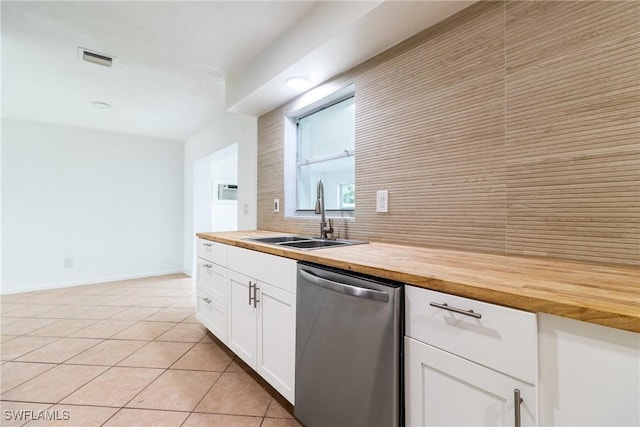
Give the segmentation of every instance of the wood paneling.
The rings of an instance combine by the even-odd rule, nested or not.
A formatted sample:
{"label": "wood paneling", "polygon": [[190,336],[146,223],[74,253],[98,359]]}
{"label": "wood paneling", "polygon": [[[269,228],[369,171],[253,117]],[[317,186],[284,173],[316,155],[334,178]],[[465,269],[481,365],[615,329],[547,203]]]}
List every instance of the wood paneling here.
{"label": "wood paneling", "polygon": [[398,281],[429,289],[534,312],[551,314],[636,332],[640,332],[640,269],[634,267],[592,264],[583,262],[503,255],[498,255],[380,243],[307,251],[302,251],[248,241],[246,237],[264,237],[275,233],[260,231],[239,231],[241,232],[198,233],[198,237],[276,255],[325,265]]}
{"label": "wood paneling", "polygon": [[[326,83],[336,86],[356,83],[356,219],[334,221],[340,237],[497,252],[543,254],[547,256],[640,265],[640,3],[620,1],[602,2],[479,2]],[[317,235],[318,218],[286,218],[282,212],[273,214],[273,198],[284,200],[283,159],[283,114],[298,107],[300,98],[259,118],[258,126],[258,228]],[[375,190],[389,190],[389,214],[375,213]]]}
{"label": "wood paneling", "polygon": [[609,262],[636,263],[640,260],[640,32],[640,4],[636,2],[613,2],[575,3],[559,4],[507,4],[507,11],[508,69],[506,90],[507,170],[507,251],[515,253],[540,253],[548,256]]}

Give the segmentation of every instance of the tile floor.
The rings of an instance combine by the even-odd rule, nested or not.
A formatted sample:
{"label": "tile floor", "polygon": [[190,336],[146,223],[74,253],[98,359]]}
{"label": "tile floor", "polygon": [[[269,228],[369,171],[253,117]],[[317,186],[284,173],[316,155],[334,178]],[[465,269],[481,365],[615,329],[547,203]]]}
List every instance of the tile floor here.
{"label": "tile floor", "polygon": [[[292,427],[301,425],[291,416],[291,406],[201,325],[194,316],[195,288],[193,280],[184,274],[1,296],[0,387],[0,425],[5,426],[167,426]],[[59,418],[55,420],[34,420],[37,416]]]}

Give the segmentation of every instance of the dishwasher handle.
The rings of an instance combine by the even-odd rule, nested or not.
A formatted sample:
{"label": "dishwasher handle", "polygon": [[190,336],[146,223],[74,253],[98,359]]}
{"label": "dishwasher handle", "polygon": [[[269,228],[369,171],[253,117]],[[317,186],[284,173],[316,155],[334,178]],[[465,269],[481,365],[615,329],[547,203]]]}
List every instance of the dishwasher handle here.
{"label": "dishwasher handle", "polygon": [[302,277],[315,285],[332,291],[355,297],[373,300],[380,302],[387,303],[389,302],[389,293],[360,287],[334,281],[319,277],[301,268],[299,272]]}

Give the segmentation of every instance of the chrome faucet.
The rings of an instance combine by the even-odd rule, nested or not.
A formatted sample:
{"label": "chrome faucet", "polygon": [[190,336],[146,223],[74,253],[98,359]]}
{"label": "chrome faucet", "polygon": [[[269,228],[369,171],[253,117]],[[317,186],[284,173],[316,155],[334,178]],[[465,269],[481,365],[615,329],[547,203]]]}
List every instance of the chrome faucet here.
{"label": "chrome faucet", "polygon": [[321,229],[320,237],[324,239],[332,238],[334,231],[332,225],[332,221],[333,220],[329,219],[328,227],[325,212],[324,188],[321,178],[317,185],[317,199],[315,207],[315,213],[321,215],[320,231]]}

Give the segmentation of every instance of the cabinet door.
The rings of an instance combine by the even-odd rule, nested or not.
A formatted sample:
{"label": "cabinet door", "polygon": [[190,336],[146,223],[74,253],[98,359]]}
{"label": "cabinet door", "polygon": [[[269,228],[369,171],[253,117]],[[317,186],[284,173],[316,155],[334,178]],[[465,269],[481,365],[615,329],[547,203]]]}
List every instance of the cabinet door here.
{"label": "cabinet door", "polygon": [[519,390],[523,400],[520,406],[520,418],[522,426],[535,426],[537,421],[537,391],[533,386],[472,362],[405,336],[405,368],[406,426],[512,426],[516,425],[514,405],[515,389]]}
{"label": "cabinet door", "polygon": [[256,280],[233,271],[229,271],[229,292],[228,321],[228,345],[243,361],[256,370],[256,357],[257,323],[256,309],[252,300],[250,301],[254,291],[250,288],[256,283]]}
{"label": "cabinet door", "polygon": [[197,295],[197,309],[196,316],[201,323],[206,327],[219,339],[226,344],[227,342],[227,313],[226,306],[222,304],[213,298],[205,290],[198,288],[196,293]]}
{"label": "cabinet door", "polygon": [[259,295],[258,310],[258,373],[264,378],[279,392],[292,403],[294,402],[295,350],[295,311],[296,295],[263,282],[258,282]]}

